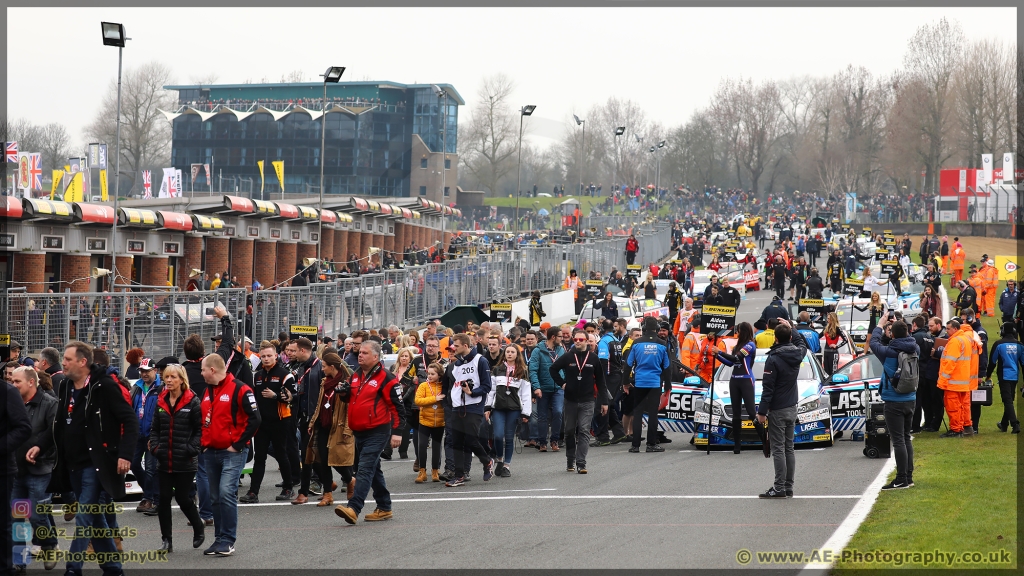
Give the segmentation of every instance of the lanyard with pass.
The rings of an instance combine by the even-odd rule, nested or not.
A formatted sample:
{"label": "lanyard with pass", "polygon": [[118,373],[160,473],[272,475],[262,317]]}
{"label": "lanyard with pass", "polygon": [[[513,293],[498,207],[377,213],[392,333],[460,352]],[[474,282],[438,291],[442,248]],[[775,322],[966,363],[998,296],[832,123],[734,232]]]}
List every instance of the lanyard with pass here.
{"label": "lanyard with pass", "polygon": [[[67,416],[66,423],[70,426],[72,419],[72,415],[75,404],[75,398],[74,389],[72,385],[70,392],[70,395],[67,412]],[[92,376],[88,376],[82,389],[83,391],[87,388],[89,384]]]}
{"label": "lanyard with pass", "polygon": [[582,372],[585,365],[589,357],[590,352],[588,351],[581,364],[578,360],[578,356],[574,354],[574,361],[576,363],[578,370],[577,380],[582,382],[583,377]]}

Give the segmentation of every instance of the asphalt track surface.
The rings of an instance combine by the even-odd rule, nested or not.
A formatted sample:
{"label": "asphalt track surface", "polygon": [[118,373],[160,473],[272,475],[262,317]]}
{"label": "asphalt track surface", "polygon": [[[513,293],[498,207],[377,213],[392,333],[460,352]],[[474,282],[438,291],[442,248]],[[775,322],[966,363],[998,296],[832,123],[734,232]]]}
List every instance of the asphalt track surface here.
{"label": "asphalt track surface", "polygon": [[[590,449],[587,475],[565,472],[565,453],[540,453],[530,447],[514,457],[512,477],[482,481],[479,461],[473,464],[472,481],[462,488],[445,488],[442,483],[415,484],[411,459],[381,462],[392,495],[394,518],[386,522],[347,524],[329,508],[274,502],[279,475],[271,457],[260,505],[239,505],[239,534],[233,558],[205,557],[191,547],[191,531],[179,510],[174,510],[175,551],[167,564],[148,564],[145,568],[200,569],[389,568],[393,569],[570,568],[742,568],[736,559],[739,551],[811,551],[821,547],[838,528],[886,462],[864,458],[861,444],[844,439],[827,449],[798,450],[794,499],[767,501],[755,497],[773,483],[773,466],[759,451],[704,453],[688,445],[689,435],[670,433],[664,454],[629,454],[625,445]],[[157,549],[160,544],[158,520],[130,510],[121,515],[120,524],[138,529],[138,537],[125,540],[125,548],[140,551]],[[753,321],[770,300],[771,292],[749,293],[741,306],[739,320]],[[772,568],[800,569],[800,564]],[[747,566],[767,568],[755,560]],[[363,513],[373,511],[372,498]],[[208,544],[214,535],[207,527]],[[71,527],[58,518],[58,525]]]}

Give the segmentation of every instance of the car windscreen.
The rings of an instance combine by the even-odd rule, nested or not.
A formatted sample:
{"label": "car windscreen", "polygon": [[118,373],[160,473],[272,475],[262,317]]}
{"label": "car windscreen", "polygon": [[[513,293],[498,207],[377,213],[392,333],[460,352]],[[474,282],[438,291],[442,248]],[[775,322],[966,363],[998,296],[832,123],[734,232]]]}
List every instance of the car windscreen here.
{"label": "car windscreen", "polygon": [[868,322],[870,319],[870,315],[866,305],[864,305],[864,311],[848,305],[837,307],[835,312],[841,325],[844,322]]}
{"label": "car windscreen", "polygon": [[[759,350],[754,362],[753,368],[755,380],[762,381],[767,358],[767,354],[763,351]],[[801,363],[798,378],[802,380],[815,379],[814,371],[806,357]],[[723,366],[716,376],[716,381],[727,382],[731,378],[733,367]]]}

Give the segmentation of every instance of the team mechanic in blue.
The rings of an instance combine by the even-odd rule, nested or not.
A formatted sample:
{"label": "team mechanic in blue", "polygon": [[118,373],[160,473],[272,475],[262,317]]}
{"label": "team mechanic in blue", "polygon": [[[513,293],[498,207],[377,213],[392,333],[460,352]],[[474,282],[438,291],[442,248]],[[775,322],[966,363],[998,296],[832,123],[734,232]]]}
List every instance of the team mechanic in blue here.
{"label": "team mechanic in blue", "polygon": [[1002,326],[1000,332],[1000,339],[992,346],[990,356],[997,362],[989,362],[986,377],[987,384],[991,385],[991,377],[998,364],[998,380],[1001,399],[1004,405],[1004,412],[1001,421],[996,425],[1001,432],[1006,432],[1009,424],[1012,428],[1012,433],[1016,434],[1020,433],[1020,424],[1015,413],[1014,404],[1014,396],[1020,373],[1018,366],[1024,367],[1024,347],[1017,339],[1016,329],[1011,322],[1005,322]]}
{"label": "team mechanic in blue", "polygon": [[632,369],[634,378],[631,384],[629,393],[635,395],[633,399],[634,415],[632,426],[632,445],[628,452],[635,453],[639,452],[643,422],[643,414],[648,413],[648,430],[646,452],[664,452],[664,448],[657,443],[658,417],[660,394],[663,384],[670,386],[668,379],[663,377],[671,366],[666,342],[657,337],[658,321],[651,317],[645,317],[642,323],[642,336],[633,343],[625,360],[627,365]]}

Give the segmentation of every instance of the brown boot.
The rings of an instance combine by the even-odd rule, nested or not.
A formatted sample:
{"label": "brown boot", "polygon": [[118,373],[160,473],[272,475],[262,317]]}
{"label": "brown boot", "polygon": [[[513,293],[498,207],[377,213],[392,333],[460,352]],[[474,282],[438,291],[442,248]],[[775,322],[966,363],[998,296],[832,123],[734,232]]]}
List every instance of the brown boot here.
{"label": "brown boot", "polygon": [[418,457],[414,462],[413,467],[413,471],[415,472],[419,472],[421,468],[419,462]]}
{"label": "brown boot", "polygon": [[433,469],[431,474],[431,478],[433,482],[440,482],[439,473],[439,469]]}
{"label": "brown boot", "polygon": [[418,475],[415,480],[415,483],[421,484],[427,481],[427,473],[425,468],[420,468]]}
{"label": "brown boot", "polygon": [[326,492],[317,504],[318,507],[322,507],[331,506],[334,504],[333,493],[331,492]]}
{"label": "brown boot", "polygon": [[113,540],[115,541],[115,545],[117,552],[123,552],[123,540],[121,537],[117,537]]}
{"label": "brown boot", "polygon": [[354,494],[355,484],[356,481],[354,477],[348,482],[347,488],[347,500],[351,500]]}

